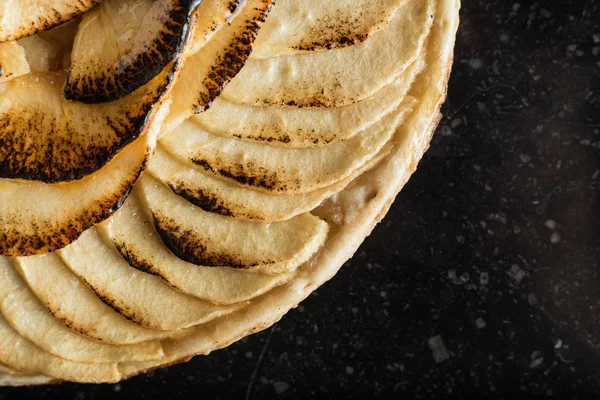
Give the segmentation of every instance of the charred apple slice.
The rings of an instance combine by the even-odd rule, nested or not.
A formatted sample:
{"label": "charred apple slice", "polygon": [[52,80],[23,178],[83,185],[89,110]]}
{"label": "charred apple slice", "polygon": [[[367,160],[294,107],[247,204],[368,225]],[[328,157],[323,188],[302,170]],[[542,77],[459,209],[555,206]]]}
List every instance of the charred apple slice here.
{"label": "charred apple slice", "polygon": [[187,32],[195,19],[192,15],[202,0],[109,0],[84,15],[77,31],[71,55],[71,64],[64,92],[66,98],[87,103],[100,103],[114,101],[127,95],[147,83],[162,71],[167,64],[177,57],[184,49],[188,36]]}
{"label": "charred apple slice", "polygon": [[4,42],[16,40],[52,28],[72,19],[82,14],[101,2],[103,0],[30,0],[6,1],[0,2],[0,42]]}

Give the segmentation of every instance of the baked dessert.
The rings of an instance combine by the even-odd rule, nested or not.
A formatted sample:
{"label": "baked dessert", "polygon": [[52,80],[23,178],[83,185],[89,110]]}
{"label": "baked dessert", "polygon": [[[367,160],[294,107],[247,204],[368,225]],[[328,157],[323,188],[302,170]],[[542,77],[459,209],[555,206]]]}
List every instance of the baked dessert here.
{"label": "baked dessert", "polygon": [[0,377],[4,385],[42,384],[57,381],[112,382],[222,348],[239,339],[270,326],[336,273],[380,220],[419,162],[439,121],[452,61],[459,6],[459,0],[342,0],[338,2],[250,0],[243,2],[224,0],[107,0],[100,2],[63,1],[49,21],[24,9],[50,7],[49,2],[30,0],[19,11],[0,6],[0,15],[13,17],[13,23],[0,28],[0,218]]}

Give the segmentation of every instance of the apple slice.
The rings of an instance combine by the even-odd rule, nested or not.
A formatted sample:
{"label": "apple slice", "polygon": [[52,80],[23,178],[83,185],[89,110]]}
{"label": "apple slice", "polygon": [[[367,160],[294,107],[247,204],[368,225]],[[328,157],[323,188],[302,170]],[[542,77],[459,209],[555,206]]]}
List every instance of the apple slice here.
{"label": "apple slice", "polygon": [[[213,37],[194,54],[188,57],[182,70],[179,84],[174,85],[172,110],[166,121],[163,132],[167,132],[176,127],[193,114],[202,112],[209,108],[216,97],[220,95],[223,89],[245,64],[252,51],[254,41],[272,7],[274,0],[247,0],[245,4],[239,5],[240,11],[233,15],[233,21],[219,29]],[[240,3],[235,0],[231,5]]]}
{"label": "apple slice", "polygon": [[191,41],[190,56],[201,50],[223,27],[228,27],[241,12],[246,5],[247,0],[238,0],[234,1],[228,0],[203,0],[198,7],[198,11],[196,14],[196,21],[192,35]]}
{"label": "apple slice", "polygon": [[327,239],[328,225],[313,215],[306,213],[286,221],[267,224],[259,222],[238,220],[213,213],[206,212],[173,193],[170,189],[146,174],[137,185],[145,197],[157,231],[167,246],[182,260],[201,266],[244,268],[250,271],[274,274],[295,270],[298,266],[308,261]]}
{"label": "apple slice", "polygon": [[256,48],[251,58],[266,58],[305,52],[313,52],[350,46],[362,42],[387,25],[390,20],[407,0],[339,0],[333,1],[313,0],[287,1],[278,2],[256,43]]}
{"label": "apple slice", "polygon": [[85,383],[116,382],[120,380],[121,376],[116,363],[86,363],[70,361],[47,353],[17,333],[0,314],[0,348],[10,350],[0,351],[0,362],[14,369],[20,370],[27,374],[43,374],[58,379]]}
{"label": "apple slice", "polygon": [[80,101],[86,103],[100,103],[114,101],[127,95],[147,83],[159,73],[184,50],[190,26],[196,19],[192,15],[201,0],[108,0],[84,15],[77,31],[71,55],[71,64],[63,93],[67,99]]}
{"label": "apple slice", "polygon": [[410,112],[416,101],[413,97],[408,97],[400,108],[386,117],[379,123],[375,124],[348,140],[317,148],[295,149],[276,147],[261,143],[253,143],[222,137],[205,132],[198,125],[191,121],[186,122],[162,139],[161,144],[170,153],[178,159],[221,178],[249,187],[265,191],[290,194],[295,193],[306,193],[324,188],[345,179],[375,156],[392,137],[398,125]]}
{"label": "apple slice", "polygon": [[158,146],[153,156],[147,172],[169,186],[173,192],[179,195],[198,207],[206,211],[240,219],[266,221],[264,222],[284,221],[301,214],[309,212],[326,199],[344,188],[355,178],[371,168],[379,162],[387,152],[383,151],[362,167],[358,169],[346,178],[322,189],[306,193],[290,194],[269,193],[242,186],[236,182],[232,182],[216,177],[211,174],[190,166],[178,160],[165,151],[162,146]]}
{"label": "apple slice", "polygon": [[55,253],[43,255],[17,258],[13,265],[34,294],[48,309],[53,315],[71,329],[88,337],[107,343],[122,345],[149,341],[172,336],[173,332],[147,329],[139,326],[129,321],[99,299],[93,291],[79,278],[69,270],[61,259]]}
{"label": "apple slice", "polygon": [[173,331],[204,323],[229,314],[240,307],[236,305],[218,307],[173,289],[160,278],[140,271],[131,267],[114,247],[108,245],[96,229],[86,231],[76,242],[57,252],[68,267],[86,283],[104,302],[116,311],[138,325],[152,329]]}
{"label": "apple slice", "polygon": [[74,18],[82,14],[101,2],[103,0],[25,0],[9,1],[5,0],[0,3],[0,42],[14,41],[23,37],[30,36],[38,32],[50,29]]}
{"label": "apple slice", "polygon": [[147,210],[143,207],[136,190],[128,199],[123,208],[111,218],[98,226],[119,250],[124,259],[128,261],[131,266],[140,270],[160,277],[173,287],[183,292],[218,305],[227,304],[232,304],[249,300],[287,282],[292,277],[292,273],[273,275],[266,275],[258,273],[244,273],[228,267],[217,267],[209,268],[188,263],[180,259],[167,249],[153,227],[151,216],[147,215]]}
{"label": "apple slice", "polygon": [[421,54],[432,26],[435,7],[435,0],[409,0],[398,11],[389,24],[366,41],[349,47],[321,52],[282,56],[274,58],[249,60],[244,69],[240,72],[223,93],[223,98],[233,102],[258,105],[302,107],[339,107],[369,98],[384,87],[398,79],[405,71]]}
{"label": "apple slice", "polygon": [[87,338],[70,329],[52,315],[44,305],[40,302],[15,270],[10,259],[0,256],[0,278],[3,282],[0,286],[0,310],[5,318],[17,332],[47,352],[68,360],[83,362],[94,362],[101,363],[138,360],[142,361],[157,360],[165,357],[159,341],[147,342],[125,346],[106,344]]}
{"label": "apple slice", "polygon": [[263,142],[273,146],[300,148],[318,147],[350,139],[357,134],[375,124],[380,123],[381,119],[399,107],[418,74],[423,68],[423,60],[418,60],[410,66],[402,77],[365,100],[345,106],[328,108],[301,108],[281,107],[283,108],[255,106],[230,102],[221,98],[217,98],[210,109],[205,112],[192,117],[205,131],[223,136],[258,142]]}
{"label": "apple slice", "polygon": [[10,179],[0,179],[0,254],[10,256],[41,254],[61,248],[78,238],[83,231],[105,219],[118,209],[138,178],[154,147],[156,135],[161,122],[168,110],[168,103],[158,112],[156,124],[150,132],[121,151],[107,166],[96,173],[76,181],[54,184],[49,184],[38,181],[29,181]]}
{"label": "apple slice", "polygon": [[97,171],[105,165],[120,151],[138,137],[146,133],[172,78],[173,68],[167,68],[149,83],[127,97],[114,102],[100,105],[87,105],[68,101],[61,97],[61,88],[65,79],[65,73],[57,72],[26,75],[0,85],[0,178],[21,179],[51,183],[78,180]]}

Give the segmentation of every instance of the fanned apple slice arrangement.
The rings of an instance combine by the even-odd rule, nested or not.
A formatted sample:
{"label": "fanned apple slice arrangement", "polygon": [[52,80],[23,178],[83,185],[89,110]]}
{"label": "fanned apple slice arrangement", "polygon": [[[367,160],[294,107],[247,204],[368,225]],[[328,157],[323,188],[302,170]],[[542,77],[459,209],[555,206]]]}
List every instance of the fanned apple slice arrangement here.
{"label": "fanned apple slice arrangement", "polygon": [[453,46],[458,23],[459,0],[343,0],[332,2],[303,0],[154,0],[54,1],[32,0],[0,3],[0,355],[0,385],[41,385],[60,381],[115,382],[143,372],[206,354],[271,325],[336,273],[383,216],[425,152],[438,121],[453,58]]}

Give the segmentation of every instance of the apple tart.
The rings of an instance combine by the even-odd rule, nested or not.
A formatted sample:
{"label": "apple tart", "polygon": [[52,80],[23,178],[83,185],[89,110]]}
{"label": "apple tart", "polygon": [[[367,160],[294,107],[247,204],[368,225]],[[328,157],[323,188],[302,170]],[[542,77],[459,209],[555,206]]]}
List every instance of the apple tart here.
{"label": "apple tart", "polygon": [[381,219],[418,164],[439,121],[453,59],[453,52],[460,0],[344,0],[329,2],[307,0],[151,0],[57,1],[33,0],[0,4],[0,385],[40,385],[59,381],[116,382],[139,373],[204,355],[272,325],[337,272]]}

